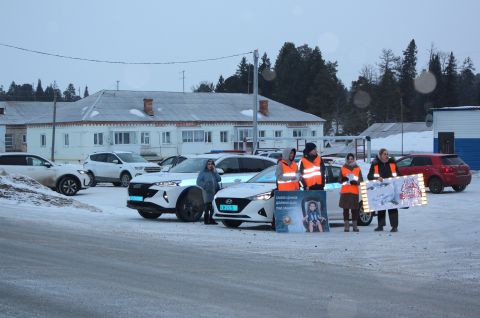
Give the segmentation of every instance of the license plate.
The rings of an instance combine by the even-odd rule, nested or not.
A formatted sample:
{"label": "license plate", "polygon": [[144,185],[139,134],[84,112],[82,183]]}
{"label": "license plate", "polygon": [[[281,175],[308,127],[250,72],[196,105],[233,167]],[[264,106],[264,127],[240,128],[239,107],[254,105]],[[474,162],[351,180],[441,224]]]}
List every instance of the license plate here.
{"label": "license plate", "polygon": [[465,174],[465,170],[457,170],[457,174]]}
{"label": "license plate", "polygon": [[230,205],[220,204],[220,211],[238,211],[238,205]]}
{"label": "license plate", "polygon": [[143,201],[143,197],[141,196],[131,196],[129,197],[130,201]]}

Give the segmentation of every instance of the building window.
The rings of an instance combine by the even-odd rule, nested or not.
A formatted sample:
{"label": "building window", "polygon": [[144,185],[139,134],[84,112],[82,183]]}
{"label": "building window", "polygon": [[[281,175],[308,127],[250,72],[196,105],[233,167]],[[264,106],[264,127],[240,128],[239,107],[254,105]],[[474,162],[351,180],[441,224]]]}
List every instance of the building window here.
{"label": "building window", "polygon": [[27,140],[25,133],[23,136],[22,134],[22,140],[23,144],[26,144]]}
{"label": "building window", "polygon": [[115,144],[134,144],[134,137],[133,132],[115,132]]}
{"label": "building window", "polygon": [[211,143],[212,141],[212,132],[210,131],[206,131],[204,137],[205,143]]}
{"label": "building window", "polygon": [[221,131],[220,134],[220,142],[224,143],[228,142],[228,131]]}
{"label": "building window", "polygon": [[171,143],[170,132],[162,132],[162,144],[169,144]]}
{"label": "building window", "polygon": [[94,133],[94,145],[103,145],[103,133]]}
{"label": "building window", "polygon": [[307,135],[307,129],[293,129],[292,136],[295,138],[302,137],[306,137]]}
{"label": "building window", "polygon": [[237,131],[237,141],[239,141],[241,142],[252,137],[253,135],[253,129],[251,128],[238,128]]}
{"label": "building window", "polygon": [[5,108],[0,108],[0,115],[4,115],[5,113]]}
{"label": "building window", "polygon": [[187,131],[182,131],[182,142],[186,143],[193,142],[204,142],[205,135],[203,130],[185,130]]}
{"label": "building window", "polygon": [[266,136],[266,131],[264,130],[259,130],[258,133],[258,137],[263,138],[267,137]]}
{"label": "building window", "polygon": [[64,134],[64,147],[68,147],[69,145],[69,134]]}
{"label": "building window", "polygon": [[311,135],[312,137],[316,137],[316,131],[312,130],[314,131],[311,131]]}
{"label": "building window", "polygon": [[149,145],[150,143],[150,133],[148,132],[141,132],[141,144],[144,145]]}
{"label": "building window", "polygon": [[41,147],[46,147],[46,136],[45,134],[41,134],[40,136],[41,142]]}
{"label": "building window", "polygon": [[12,151],[13,149],[13,136],[10,134],[6,134],[5,137],[5,151]]}
{"label": "building window", "polygon": [[274,134],[275,134],[275,138],[281,138],[282,136],[282,131],[280,130],[276,130]]}

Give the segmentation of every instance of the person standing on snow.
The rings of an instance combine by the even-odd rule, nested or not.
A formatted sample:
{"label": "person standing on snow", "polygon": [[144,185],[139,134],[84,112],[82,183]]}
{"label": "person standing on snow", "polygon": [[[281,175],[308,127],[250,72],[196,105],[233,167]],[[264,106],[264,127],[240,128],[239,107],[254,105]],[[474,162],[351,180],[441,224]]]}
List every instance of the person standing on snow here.
{"label": "person standing on snow", "polygon": [[221,178],[217,171],[216,171],[214,162],[211,158],[206,162],[206,166],[203,171],[200,172],[197,178],[196,184],[200,187],[205,191],[206,195],[204,199],[205,203],[204,224],[217,224],[213,218],[213,208],[212,204],[214,197],[215,193],[220,189],[219,183],[221,180]]}
{"label": "person standing on snow", "polygon": [[[377,180],[383,183],[383,179],[386,178],[395,177],[400,175],[398,171],[396,163],[394,157],[390,158],[387,149],[381,148],[376,158],[372,161],[370,169],[368,175],[368,180]],[[388,209],[390,225],[392,226],[391,232],[397,232],[399,220],[398,219],[398,209]],[[377,231],[383,231],[383,228],[386,224],[386,210],[378,211],[378,227],[373,230]]]}
{"label": "person standing on snow", "polygon": [[313,143],[306,143],[305,148],[303,152],[304,156],[301,158],[299,168],[300,176],[300,180],[304,189],[308,191],[309,190],[323,190],[325,183],[325,166],[321,158],[318,154],[316,150],[316,145]]}
{"label": "person standing on snow", "polygon": [[363,179],[360,167],[356,163],[354,154],[350,153],[346,156],[345,164],[341,168],[340,184],[342,183],[340,194],[339,207],[343,209],[344,229],[345,232],[349,232],[349,210],[351,210],[353,230],[355,232],[359,232],[357,225],[359,214],[359,183],[363,181]]}
{"label": "person standing on snow", "polygon": [[277,189],[280,191],[294,191],[299,190],[299,176],[297,170],[297,165],[294,160],[296,153],[296,148],[285,148],[282,153],[282,158],[278,161],[275,173],[277,185]]}

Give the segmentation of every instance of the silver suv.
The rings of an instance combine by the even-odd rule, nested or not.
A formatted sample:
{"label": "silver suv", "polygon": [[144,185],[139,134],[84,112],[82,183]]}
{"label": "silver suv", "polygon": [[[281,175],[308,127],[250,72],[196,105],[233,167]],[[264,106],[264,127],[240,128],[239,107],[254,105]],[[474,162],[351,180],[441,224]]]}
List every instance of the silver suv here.
{"label": "silver suv", "polygon": [[37,155],[26,153],[15,153],[0,153],[0,171],[4,171],[10,174],[18,174],[27,176],[48,187],[55,190],[64,195],[70,196],[75,195],[81,189],[87,188],[90,181],[87,175],[86,171],[81,170],[72,165],[59,165]]}
{"label": "silver suv", "polygon": [[113,183],[113,185],[127,187],[133,177],[147,173],[160,172],[160,167],[156,164],[148,162],[142,157],[136,153],[123,151],[115,151],[113,152],[99,152],[88,155],[83,165],[84,169],[88,172],[91,182],[90,186],[94,186],[100,182],[106,182]]}

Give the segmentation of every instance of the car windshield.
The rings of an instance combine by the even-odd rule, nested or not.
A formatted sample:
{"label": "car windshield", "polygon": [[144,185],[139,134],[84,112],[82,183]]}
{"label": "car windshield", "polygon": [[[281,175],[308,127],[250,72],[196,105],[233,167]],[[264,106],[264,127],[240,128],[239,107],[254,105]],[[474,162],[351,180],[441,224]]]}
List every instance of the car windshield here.
{"label": "car windshield", "polygon": [[461,158],[456,155],[452,155],[450,156],[445,156],[441,157],[442,164],[445,165],[465,165],[465,164]]}
{"label": "car windshield", "polygon": [[185,160],[169,170],[169,173],[198,173],[203,170],[206,166],[206,163],[209,158],[191,158]]}
{"label": "car windshield", "polygon": [[274,165],[262,171],[246,182],[251,183],[274,183],[276,182],[276,178],[275,173],[276,166]]}
{"label": "car windshield", "polygon": [[123,161],[128,163],[143,162],[147,162],[144,158],[139,155],[135,153],[116,153],[117,156]]}

